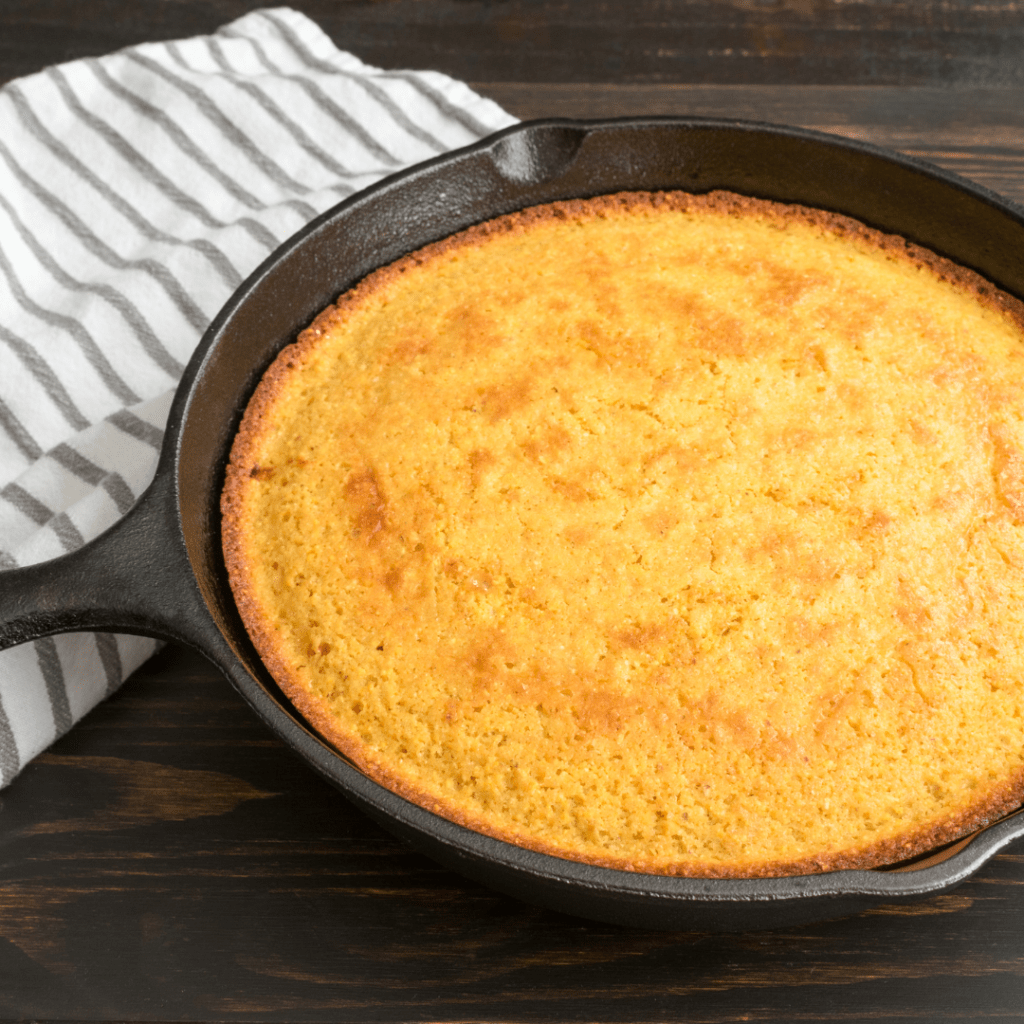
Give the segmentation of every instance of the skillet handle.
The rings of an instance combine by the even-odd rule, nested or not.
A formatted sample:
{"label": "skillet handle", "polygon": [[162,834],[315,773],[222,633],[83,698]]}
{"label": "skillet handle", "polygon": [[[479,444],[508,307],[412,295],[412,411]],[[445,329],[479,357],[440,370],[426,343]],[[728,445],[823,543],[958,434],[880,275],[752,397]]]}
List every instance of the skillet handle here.
{"label": "skillet handle", "polygon": [[98,537],[69,554],[42,563],[0,572],[0,650],[55,633],[96,630],[139,634],[196,645],[197,601],[203,618],[203,604],[192,575],[178,523],[172,484],[167,474],[156,479],[124,517]]}

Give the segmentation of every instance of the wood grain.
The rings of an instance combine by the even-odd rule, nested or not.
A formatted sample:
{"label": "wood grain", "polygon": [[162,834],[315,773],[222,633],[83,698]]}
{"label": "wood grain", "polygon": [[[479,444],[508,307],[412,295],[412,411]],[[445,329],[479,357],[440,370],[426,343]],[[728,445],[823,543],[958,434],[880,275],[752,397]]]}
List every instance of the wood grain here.
{"label": "wood grain", "polygon": [[[292,0],[291,6],[309,14],[342,47],[357,53],[367,62],[384,67],[431,67],[468,80],[581,83],[760,83],[1018,87],[1024,83],[1024,0],[985,3],[969,0],[542,0]],[[83,56],[95,56],[139,41],[170,39],[206,32],[263,4],[258,0],[55,0],[5,0],[0,7],[0,65],[9,77],[29,73],[47,64]]]}

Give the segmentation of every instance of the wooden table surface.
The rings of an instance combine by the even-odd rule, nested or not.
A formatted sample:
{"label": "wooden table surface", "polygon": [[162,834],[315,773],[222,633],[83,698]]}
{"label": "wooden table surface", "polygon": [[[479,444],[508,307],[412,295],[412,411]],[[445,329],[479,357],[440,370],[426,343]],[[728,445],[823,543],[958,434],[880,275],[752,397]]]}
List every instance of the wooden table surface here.
{"label": "wooden table surface", "polygon": [[[730,935],[633,931],[534,909],[455,876],[391,839],[310,772],[270,735],[216,671],[192,652],[169,646],[0,794],[0,1019],[193,1021],[943,1021],[1024,1019],[1024,846],[1010,847],[955,892],[907,907],[883,906],[855,918],[779,931]],[[822,128],[917,154],[1024,202],[1024,3],[897,2],[893,0],[560,0],[311,0],[297,3],[343,47],[382,67],[434,67],[465,79],[518,116],[694,113],[749,117]],[[0,5],[0,82],[60,61],[142,41],[206,32],[258,5],[244,0],[4,0]]]}

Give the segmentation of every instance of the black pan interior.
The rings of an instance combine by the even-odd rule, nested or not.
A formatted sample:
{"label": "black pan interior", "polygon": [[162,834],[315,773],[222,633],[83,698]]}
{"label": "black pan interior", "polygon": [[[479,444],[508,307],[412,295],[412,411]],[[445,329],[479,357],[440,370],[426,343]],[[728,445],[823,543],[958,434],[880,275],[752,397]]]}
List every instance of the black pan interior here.
{"label": "black pan interior", "polygon": [[911,898],[957,883],[965,861],[925,880],[864,872],[733,883],[629,876],[517,850],[435,818],[369,782],[307,731],[261,666],[234,608],[220,552],[219,498],[231,442],[251,392],[270,360],[326,305],[373,269],[469,225],[537,203],[630,190],[682,189],[698,193],[720,188],[779,201],[801,203],[848,215],[887,232],[896,233],[976,270],[1004,290],[1024,298],[1024,221],[1019,210],[990,192],[923,164],[861,144],[796,129],[705,119],[635,119],[596,123],[549,121],[523,125],[394,177],[323,215],[278,251],[246,282],[210,328],[186,374],[171,416],[177,512],[189,559],[220,638],[208,629],[200,643],[256,709],[311,765],[391,828],[462,871],[536,901],[614,921],[673,927],[763,927],[851,912],[881,898]]}

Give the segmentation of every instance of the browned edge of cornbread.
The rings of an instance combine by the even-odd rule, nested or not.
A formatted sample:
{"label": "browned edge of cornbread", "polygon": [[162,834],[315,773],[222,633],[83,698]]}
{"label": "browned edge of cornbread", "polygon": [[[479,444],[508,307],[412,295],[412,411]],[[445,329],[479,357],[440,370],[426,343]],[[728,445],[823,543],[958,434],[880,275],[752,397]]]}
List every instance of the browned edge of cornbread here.
{"label": "browned edge of cornbread", "polygon": [[1008,319],[1024,332],[1024,304],[994,287],[979,275],[902,238],[875,230],[841,214],[716,191],[701,196],[681,192],[627,193],[551,203],[496,218],[431,244],[371,273],[321,313],[273,362],[252,396],[233,444],[221,503],[223,549],[230,582],[241,618],[267,669],[310,724],[370,778],[421,807],[468,828],[527,849],[608,868],[687,877],[728,878],[785,876],[848,869],[865,869],[906,860],[983,827],[1024,803],[1024,769],[1004,781],[977,803],[942,822],[852,851],[830,850],[799,860],[712,866],[696,860],[667,863],[615,856],[592,858],[516,831],[498,828],[424,792],[372,756],[357,735],[340,729],[324,703],[308,693],[279,652],[272,623],[267,622],[249,587],[244,501],[249,481],[261,471],[254,458],[270,412],[293,369],[312,351],[323,334],[343,323],[364,302],[412,268],[422,266],[458,250],[480,245],[493,235],[523,233],[544,221],[601,218],[650,208],[756,217],[784,229],[788,223],[801,222],[841,238],[850,238],[930,273]]}

